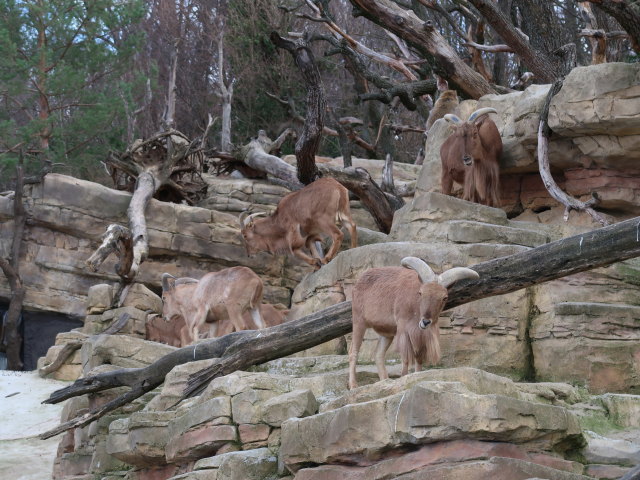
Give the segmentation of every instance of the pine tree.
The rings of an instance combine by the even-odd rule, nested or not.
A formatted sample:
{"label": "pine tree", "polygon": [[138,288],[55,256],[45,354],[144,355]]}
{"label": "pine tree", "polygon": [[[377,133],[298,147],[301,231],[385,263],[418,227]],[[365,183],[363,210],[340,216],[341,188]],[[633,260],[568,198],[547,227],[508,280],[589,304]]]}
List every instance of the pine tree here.
{"label": "pine tree", "polygon": [[91,165],[95,167],[97,158],[104,157],[106,150],[122,141],[123,113],[124,106],[120,93],[123,72],[127,71],[134,48],[140,37],[134,27],[144,13],[142,0],[93,0],[89,2],[77,0],[0,0],[0,93],[3,103],[0,115],[0,166],[9,166],[21,149],[51,163],[59,162],[68,166],[68,173],[81,174],[83,166]]}

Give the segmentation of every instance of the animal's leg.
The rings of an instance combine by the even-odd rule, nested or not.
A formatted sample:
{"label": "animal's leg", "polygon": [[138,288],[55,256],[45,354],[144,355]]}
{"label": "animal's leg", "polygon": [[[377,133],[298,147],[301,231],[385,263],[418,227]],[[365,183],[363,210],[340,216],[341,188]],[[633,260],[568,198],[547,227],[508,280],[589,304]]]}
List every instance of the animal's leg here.
{"label": "animal's leg", "polygon": [[341,217],[341,226],[345,228],[349,231],[350,237],[350,248],[357,248],[357,230],[355,224],[351,218],[345,218]]}
{"label": "animal's leg", "polygon": [[296,249],[292,249],[293,254],[307,263],[313,266],[316,270],[320,268],[322,264],[322,260],[314,258],[306,254],[300,247]]}
{"label": "animal's leg", "polygon": [[180,339],[180,347],[183,347],[189,345],[190,343],[189,327],[186,325],[181,328],[179,333]]}
{"label": "animal's leg", "polygon": [[243,313],[242,309],[239,305],[231,304],[227,304],[227,310],[228,316],[237,331],[246,330],[251,329],[246,324],[243,317],[242,313]]}
{"label": "animal's leg", "polygon": [[365,334],[366,328],[362,322],[355,321],[353,324],[352,341],[349,350],[349,388],[352,389],[357,387],[356,372],[356,367],[359,351]]}
{"label": "animal's leg", "polygon": [[376,364],[380,380],[389,379],[385,364],[385,355],[394,337],[388,337],[380,335],[378,340],[375,357]]}
{"label": "animal's leg", "polygon": [[452,192],[453,186],[453,179],[451,175],[447,172],[443,170],[442,176],[441,179],[441,183],[442,193],[450,196]]}
{"label": "animal's leg", "polygon": [[344,237],[344,233],[335,225],[331,225],[329,228],[332,239],[332,244],[330,249],[324,258],[323,261],[325,264],[329,262],[336,256],[341,245],[341,243]]}
{"label": "animal's leg", "polygon": [[212,322],[209,327],[209,334],[208,332],[209,338],[214,338],[217,336],[219,324],[219,321],[214,321],[216,322]]}
{"label": "animal's leg", "polygon": [[251,316],[254,322],[258,329],[262,329],[267,327],[262,317],[259,308],[260,307],[256,307],[250,310]]}
{"label": "animal's leg", "polygon": [[324,254],[321,241],[318,237],[309,237],[306,241],[306,248],[310,252],[312,256],[320,260],[324,257]]}
{"label": "animal's leg", "polygon": [[198,308],[195,314],[191,320],[191,324],[189,325],[188,319],[185,318],[189,327],[191,339],[190,343],[197,341],[199,337],[199,331],[201,326],[205,324],[208,312],[207,307],[203,305]]}

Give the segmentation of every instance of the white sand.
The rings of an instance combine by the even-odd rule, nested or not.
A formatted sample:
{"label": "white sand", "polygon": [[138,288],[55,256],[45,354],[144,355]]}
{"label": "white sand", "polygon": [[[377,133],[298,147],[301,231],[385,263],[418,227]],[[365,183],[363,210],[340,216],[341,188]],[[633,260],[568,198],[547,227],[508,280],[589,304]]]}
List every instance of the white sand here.
{"label": "white sand", "polygon": [[68,386],[68,382],[40,378],[36,372],[16,372],[0,370],[0,479],[23,480],[45,480],[50,479],[58,444],[61,439],[60,435],[47,440],[38,440],[38,435],[60,424],[62,405],[44,405],[40,403],[53,391]]}

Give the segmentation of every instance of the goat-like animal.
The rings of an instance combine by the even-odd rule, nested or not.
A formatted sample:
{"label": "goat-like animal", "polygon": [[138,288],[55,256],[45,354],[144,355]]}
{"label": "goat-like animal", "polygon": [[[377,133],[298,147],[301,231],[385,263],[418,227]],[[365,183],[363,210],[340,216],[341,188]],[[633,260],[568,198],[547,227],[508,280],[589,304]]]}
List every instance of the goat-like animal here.
{"label": "goat-like animal", "polygon": [[485,107],[477,110],[470,115],[468,120],[464,122],[455,115],[449,113],[443,117],[455,125],[455,130],[445,141],[442,145],[440,151],[442,166],[441,186],[444,194],[451,195],[454,181],[464,186],[462,199],[491,206],[499,206],[499,159],[502,153],[503,146],[500,134],[494,122],[485,114],[498,112],[494,109]]}
{"label": "goat-like animal", "polygon": [[459,104],[456,90],[444,90],[436,101],[429,114],[426,124],[427,133],[436,121],[442,118],[447,114],[452,114]]}
{"label": "goat-like animal", "polygon": [[187,327],[182,335],[181,342],[184,346],[198,340],[200,329],[207,321],[211,323],[210,336],[215,337],[219,322],[228,318],[237,330],[251,329],[242,315],[249,310],[255,326],[261,329],[265,326],[259,310],[263,292],[263,283],[259,276],[247,267],[237,266],[205,274],[200,280],[188,279],[177,279],[166,272],[162,277],[163,318],[170,321],[181,315]]}
{"label": "goat-like animal", "polygon": [[353,328],[352,341],[349,352],[349,388],[356,388],[356,365],[359,351],[367,328],[372,328],[379,336],[375,357],[378,372],[380,380],[388,378],[385,363],[385,354],[395,336],[398,336],[398,347],[402,360],[402,375],[406,375],[413,364],[418,372],[424,362],[435,364],[440,360],[440,352],[438,318],[447,301],[448,287],[457,281],[466,278],[479,278],[478,274],[469,268],[459,267],[450,269],[437,276],[426,263],[417,257],[404,257],[401,262],[402,267],[385,267],[368,269],[354,285],[352,300],[352,318]]}
{"label": "goat-like animal", "polygon": [[[351,248],[357,247],[357,236],[356,227],[351,215],[349,203],[348,190],[332,178],[320,178],[307,186],[282,198],[275,211],[270,217],[258,219],[254,218],[265,213],[255,213],[247,216],[246,212],[240,216],[240,227],[248,256],[261,251],[277,254],[293,254],[316,268],[331,261],[338,253],[344,234],[336,224],[347,226],[351,237]],[[332,245],[324,258],[315,247],[325,234],[332,238]],[[303,249],[308,250],[312,255],[307,254]]]}
{"label": "goat-like animal", "polygon": [[[155,315],[147,320],[146,325],[146,339],[152,341],[166,344],[177,347],[187,346],[189,344],[188,329],[187,325],[184,319],[181,315],[173,315],[170,321],[165,320],[161,315]],[[275,326],[285,322],[289,310],[278,308],[270,304],[262,304],[259,306],[261,316],[266,327]],[[220,337],[235,331],[233,324],[228,317],[216,321],[216,330],[215,335]],[[211,323],[208,322],[199,328],[199,336],[211,338],[211,334],[210,329]],[[245,312],[243,316],[247,326],[251,329],[258,329],[249,312]],[[194,289],[198,280],[188,279],[193,281],[190,288]],[[176,286],[180,281],[186,279],[176,279]]]}
{"label": "goat-like animal", "polygon": [[[279,325],[285,322],[289,310],[277,308],[274,305],[266,303],[261,303],[259,308],[262,319],[266,328]],[[235,329],[233,325],[230,321],[226,320],[221,322],[217,332],[217,336],[222,336],[233,332]],[[244,317],[246,323],[251,329],[255,329],[259,328],[255,324],[249,312],[245,312]]]}

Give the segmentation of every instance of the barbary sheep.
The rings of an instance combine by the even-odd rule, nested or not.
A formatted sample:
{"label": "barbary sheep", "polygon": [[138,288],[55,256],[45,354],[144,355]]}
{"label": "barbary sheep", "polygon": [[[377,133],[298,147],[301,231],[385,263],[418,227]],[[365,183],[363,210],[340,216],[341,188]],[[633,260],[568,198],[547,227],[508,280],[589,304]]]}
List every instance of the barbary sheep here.
{"label": "barbary sheep", "polygon": [[[159,315],[149,316],[149,318],[146,323],[146,339],[178,347],[189,345],[188,328],[184,318],[180,315],[173,315],[169,321]],[[269,304],[262,303],[259,308],[261,316],[266,327],[275,326],[285,322],[289,310]],[[234,332],[235,328],[229,318],[224,318],[216,321],[216,332],[213,333],[218,337]],[[211,338],[211,334],[210,329],[211,323],[208,322],[199,329],[199,335],[203,338]],[[251,330],[257,328],[249,312],[245,312],[243,316],[246,324]],[[187,279],[194,281],[189,288],[194,289],[198,280],[192,279]],[[177,289],[181,280],[187,280],[178,278],[176,282]]]}
{"label": "barbary sheep", "polygon": [[[332,178],[320,178],[307,186],[282,198],[273,214],[266,218],[254,218],[265,213],[256,213],[249,215],[243,213],[240,217],[240,226],[248,256],[264,250],[274,254],[292,254],[300,258],[317,269],[332,260],[338,252],[344,235],[336,224],[341,224],[348,228],[351,238],[351,248],[357,247],[357,236],[356,227],[350,213],[348,190]],[[332,246],[324,257],[314,248],[324,235],[329,235],[332,240]],[[302,250],[307,248],[311,256]]]}
{"label": "barbary sheep", "polygon": [[353,328],[352,341],[349,352],[349,388],[356,388],[356,365],[359,351],[367,328],[372,328],[379,336],[375,357],[378,372],[380,380],[388,378],[385,363],[385,354],[394,337],[398,336],[398,347],[402,360],[402,375],[406,375],[411,365],[415,365],[415,371],[419,371],[424,361],[434,364],[440,360],[440,352],[438,318],[447,301],[448,287],[457,281],[466,278],[474,279],[479,277],[477,273],[469,268],[461,267],[452,268],[437,276],[424,261],[416,257],[404,257],[401,262],[402,267],[381,267],[367,270],[355,284],[352,297],[352,318]]}
{"label": "barbary sheep", "polygon": [[440,149],[442,168],[441,187],[444,194],[451,195],[454,180],[463,186],[463,199],[491,206],[499,206],[499,160],[502,153],[503,146],[500,134],[494,122],[486,114],[498,112],[492,108],[486,107],[477,110],[471,114],[465,123],[454,114],[448,114],[443,117],[455,125],[455,131],[445,140]]}
{"label": "barbary sheep", "polygon": [[177,316],[181,316],[188,326],[181,340],[183,345],[192,343],[198,339],[200,329],[207,321],[212,323],[209,336],[215,337],[218,325],[221,320],[228,318],[237,330],[244,330],[252,328],[245,320],[244,313],[249,311],[255,325],[259,328],[265,328],[259,308],[262,299],[263,289],[262,279],[247,267],[237,266],[205,274],[200,280],[188,279],[177,279],[166,272],[162,277],[163,318],[170,321]]}

